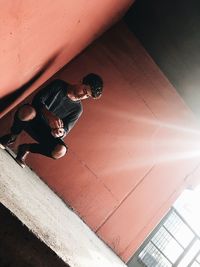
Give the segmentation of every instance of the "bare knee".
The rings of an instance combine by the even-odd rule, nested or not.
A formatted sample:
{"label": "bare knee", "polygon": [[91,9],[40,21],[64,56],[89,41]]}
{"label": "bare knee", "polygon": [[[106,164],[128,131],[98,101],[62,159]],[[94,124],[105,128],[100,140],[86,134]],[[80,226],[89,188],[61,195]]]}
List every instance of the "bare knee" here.
{"label": "bare knee", "polygon": [[63,145],[61,144],[60,144],[56,145],[56,146],[52,152],[52,156],[54,159],[58,159],[64,156],[67,152],[67,148]]}
{"label": "bare knee", "polygon": [[23,121],[29,121],[35,118],[36,114],[36,110],[30,105],[25,105],[21,107],[20,107],[18,111],[18,118]]}

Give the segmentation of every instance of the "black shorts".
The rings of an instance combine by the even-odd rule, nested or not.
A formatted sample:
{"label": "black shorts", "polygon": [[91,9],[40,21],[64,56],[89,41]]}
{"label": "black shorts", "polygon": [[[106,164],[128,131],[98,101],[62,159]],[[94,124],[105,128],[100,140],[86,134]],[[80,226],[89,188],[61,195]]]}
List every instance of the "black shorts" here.
{"label": "black shorts", "polygon": [[[50,128],[42,114],[36,110],[36,116],[33,120],[26,122],[24,122],[18,119],[18,110],[15,114],[13,127],[12,125],[12,132],[17,133],[17,134],[21,132],[23,130],[29,134],[34,140],[41,144],[49,150],[52,151],[57,144],[61,144],[67,148],[67,147],[62,139],[63,138],[55,138],[51,133],[51,128]],[[26,104],[24,105],[28,105],[30,104]]]}

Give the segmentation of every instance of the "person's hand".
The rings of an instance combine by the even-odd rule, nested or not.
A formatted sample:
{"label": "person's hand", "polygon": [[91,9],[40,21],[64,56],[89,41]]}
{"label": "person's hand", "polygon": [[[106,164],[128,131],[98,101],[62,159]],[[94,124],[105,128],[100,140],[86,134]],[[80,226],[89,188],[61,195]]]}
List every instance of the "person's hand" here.
{"label": "person's hand", "polygon": [[46,119],[47,120],[49,125],[51,129],[62,128],[63,128],[64,124],[62,120],[51,112],[44,107],[43,110],[43,114]]}
{"label": "person's hand", "polygon": [[65,133],[65,132],[64,128],[56,128],[51,130],[51,134],[56,138],[63,137]]}
{"label": "person's hand", "polygon": [[62,128],[63,128],[64,125],[62,120],[58,117],[54,115],[50,115],[48,118],[48,122],[51,129]]}

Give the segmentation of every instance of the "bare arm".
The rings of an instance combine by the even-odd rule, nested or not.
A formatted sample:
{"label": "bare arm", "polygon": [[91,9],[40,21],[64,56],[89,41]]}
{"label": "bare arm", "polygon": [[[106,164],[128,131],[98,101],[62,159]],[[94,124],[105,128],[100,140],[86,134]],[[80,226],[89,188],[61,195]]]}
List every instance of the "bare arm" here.
{"label": "bare arm", "polygon": [[51,129],[62,128],[64,126],[63,122],[60,118],[55,115],[44,106],[42,110],[42,113],[45,118],[47,121]]}
{"label": "bare arm", "polygon": [[36,94],[33,100],[33,104],[36,108],[44,117],[47,123],[52,130],[52,135],[55,137],[60,137],[64,136],[63,121],[52,112],[48,109],[50,109],[51,101],[55,95],[59,93],[62,88],[65,84],[63,81],[59,80],[54,80]]}

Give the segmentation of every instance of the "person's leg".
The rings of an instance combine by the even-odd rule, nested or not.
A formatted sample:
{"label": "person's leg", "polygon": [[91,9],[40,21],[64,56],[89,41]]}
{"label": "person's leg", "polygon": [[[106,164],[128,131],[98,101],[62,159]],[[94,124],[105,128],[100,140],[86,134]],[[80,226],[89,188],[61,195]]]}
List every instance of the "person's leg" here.
{"label": "person's leg", "polygon": [[36,119],[31,122],[25,130],[32,138],[38,142],[39,143],[24,144],[20,145],[18,149],[17,160],[19,164],[23,167],[25,166],[25,162],[26,158],[29,153],[29,152],[43,155],[51,158],[56,159],[60,158],[66,154],[68,148],[67,147],[64,142],[60,138],[56,138],[52,136],[50,127],[44,122],[42,118],[38,116]]}
{"label": "person's leg", "polygon": [[18,135],[19,134],[26,128],[28,123],[33,120],[36,116],[36,111],[30,104],[26,104],[22,106],[16,111],[14,118],[14,121],[12,126],[11,129],[11,133],[14,134]]}
{"label": "person's leg", "polygon": [[16,111],[14,118],[14,121],[9,134],[3,135],[5,136],[0,137],[0,148],[5,149],[7,145],[8,146],[12,144],[16,141],[17,136],[24,130],[29,122],[33,120],[36,116],[36,111],[30,104],[26,104],[22,106]]}
{"label": "person's leg", "polygon": [[16,160],[21,166],[21,167],[25,167],[25,161],[27,157],[30,152],[33,153],[40,154],[54,159],[58,159],[62,157],[66,154],[68,149],[64,142],[61,139],[56,145],[52,146],[52,144],[50,144],[47,146],[43,144],[37,143],[27,144],[23,144],[18,147],[18,151],[17,155]]}
{"label": "person's leg", "polygon": [[68,149],[66,145],[63,143],[64,144],[59,143],[61,144],[57,144],[53,149],[51,152],[51,157],[54,159],[58,159],[62,157],[66,154]]}

